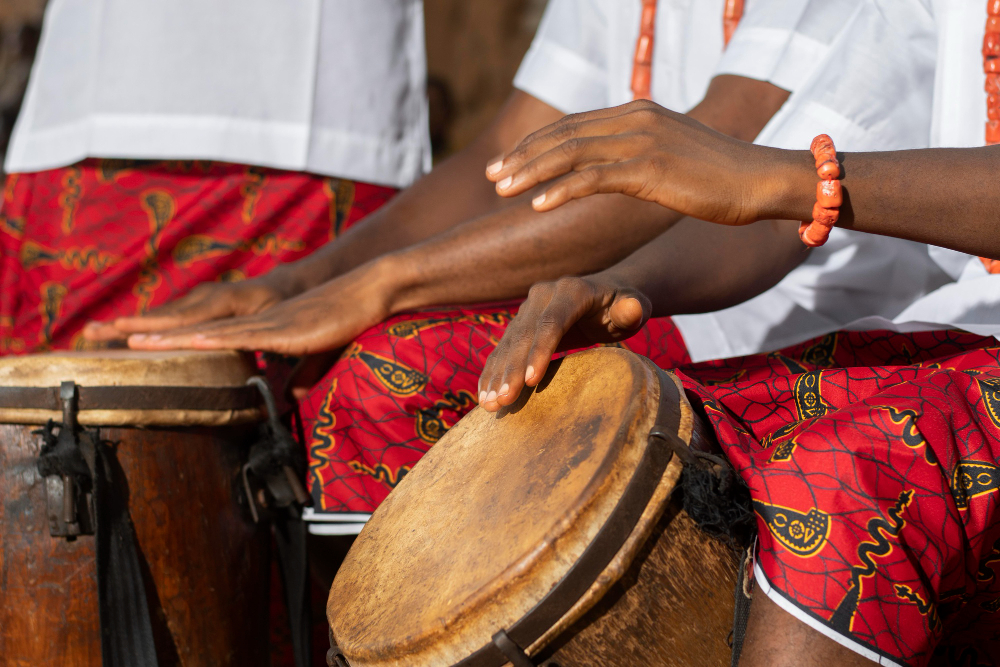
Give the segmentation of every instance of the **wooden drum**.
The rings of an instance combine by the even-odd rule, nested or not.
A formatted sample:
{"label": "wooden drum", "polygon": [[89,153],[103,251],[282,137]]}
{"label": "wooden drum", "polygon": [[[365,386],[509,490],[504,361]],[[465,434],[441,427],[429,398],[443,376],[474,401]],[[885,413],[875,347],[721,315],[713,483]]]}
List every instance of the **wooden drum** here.
{"label": "wooden drum", "polygon": [[[256,371],[246,358],[234,352],[145,353],[122,351],[94,353],[65,353],[0,358],[0,665],[59,665],[63,667],[98,667],[102,662],[95,528],[110,531],[94,509],[96,497],[112,498],[110,487],[118,494],[118,516],[130,516],[138,555],[135,581],[142,580],[158,665],[267,665],[269,546],[267,530],[254,524],[239,488],[241,462],[263,412],[259,392],[245,383]],[[44,426],[51,420],[61,425],[65,419],[77,420],[80,443],[103,443],[90,448],[89,466],[104,460],[107,482],[83,483],[40,471]],[[120,559],[128,539],[111,545],[107,578],[112,604],[118,604],[118,629],[146,611],[123,606],[120,578],[129,565]],[[132,661],[104,655],[105,665]],[[73,433],[63,425],[50,432]]]}
{"label": "wooden drum", "polygon": [[539,387],[495,415],[477,408],[452,428],[396,488],[374,514],[349,553],[332,586],[327,609],[331,630],[330,665],[381,667],[403,665],[524,666],[542,664],[563,666],[718,665],[730,663],[727,636],[732,628],[736,558],[728,548],[701,533],[671,496],[682,470],[679,453],[689,458],[689,447],[700,426],[676,379],[641,357],[620,349],[602,348],[571,355],[553,366]]}

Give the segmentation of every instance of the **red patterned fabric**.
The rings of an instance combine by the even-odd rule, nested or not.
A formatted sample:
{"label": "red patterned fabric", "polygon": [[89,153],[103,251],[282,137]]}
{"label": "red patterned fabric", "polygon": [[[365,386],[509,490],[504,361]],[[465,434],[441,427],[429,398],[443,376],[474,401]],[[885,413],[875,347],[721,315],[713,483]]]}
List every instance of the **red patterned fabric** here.
{"label": "red patterned fabric", "polygon": [[1000,350],[995,339],[954,332],[929,332],[907,335],[879,332],[833,334],[780,352],[688,366],[680,373],[690,396],[700,404],[727,455],[749,485],[760,530],[757,565],[764,589],[789,611],[822,632],[848,640],[856,650],[886,664],[1000,665],[1000,429]]}
{"label": "red patterned fabric", "polygon": [[[309,481],[317,513],[371,513],[427,450],[464,415],[475,406],[479,373],[518,308],[517,302],[497,305],[417,312],[395,317],[361,335],[300,405],[309,452]],[[668,318],[651,320],[641,332],[627,342],[628,347],[669,368],[690,361],[680,333]]]}
{"label": "red patterned fabric", "polygon": [[8,177],[0,211],[0,354],[88,347],[79,332],[88,320],[137,314],[176,298],[203,281],[244,279],[265,273],[278,263],[301,258],[386,202],[394,193],[393,189],[300,173],[203,161],[138,161],[91,159],[70,167]]}

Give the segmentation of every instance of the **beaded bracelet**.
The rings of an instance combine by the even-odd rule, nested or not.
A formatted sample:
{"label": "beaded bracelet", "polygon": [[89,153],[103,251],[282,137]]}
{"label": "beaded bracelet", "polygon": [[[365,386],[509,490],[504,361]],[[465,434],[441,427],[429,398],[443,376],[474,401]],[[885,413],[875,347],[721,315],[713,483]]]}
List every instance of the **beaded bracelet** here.
{"label": "beaded bracelet", "polygon": [[[984,69],[986,75],[987,111],[987,118],[985,138],[987,146],[1000,144],[1000,3],[996,0],[989,0],[987,4],[987,19],[982,50]],[[982,257],[980,259],[989,274],[1000,274],[1000,260]]]}
{"label": "beaded bracelet", "polygon": [[814,157],[818,175],[821,179],[817,186],[817,200],[813,210],[813,218],[811,222],[804,221],[800,224],[799,235],[805,246],[818,247],[826,243],[831,229],[839,220],[839,209],[843,201],[841,185],[839,180],[841,171],[832,139],[824,134],[816,137],[811,144],[810,151]]}

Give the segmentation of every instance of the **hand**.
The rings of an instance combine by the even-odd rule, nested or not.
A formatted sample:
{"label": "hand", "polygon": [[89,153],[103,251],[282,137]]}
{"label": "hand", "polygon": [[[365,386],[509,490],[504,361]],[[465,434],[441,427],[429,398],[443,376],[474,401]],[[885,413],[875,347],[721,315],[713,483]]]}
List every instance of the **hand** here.
{"label": "hand", "polygon": [[129,348],[152,350],[181,349],[231,349],[269,351],[292,356],[300,356],[324,352],[345,346],[365,330],[385,319],[390,314],[382,284],[365,265],[256,314],[219,320],[151,334],[133,334],[128,339]]}
{"label": "hand", "polygon": [[543,378],[552,356],[557,351],[619,341],[634,335],[650,316],[651,308],[649,301],[643,294],[598,276],[563,278],[556,282],[540,283],[533,286],[515,318],[508,326],[499,344],[487,360],[479,382],[479,404],[490,412],[515,402],[524,386],[533,387]]}
{"label": "hand", "polygon": [[[487,167],[487,177],[497,183],[497,192],[504,197],[516,196],[546,181],[566,175],[533,200],[533,207],[539,211],[549,211],[573,199],[600,193],[620,193],[653,202],[699,219],[730,225],[748,224],[763,218],[771,188],[765,175],[771,173],[772,162],[786,152],[756,146],[727,137],[690,118],[644,100],[613,108],[568,116],[524,139],[513,152]],[[807,185],[807,194],[815,188],[814,180]]]}
{"label": "hand", "polygon": [[197,324],[217,319],[257,314],[293,295],[293,290],[273,271],[265,276],[238,282],[207,282],[196,286],[188,294],[139,316],[121,317],[109,322],[89,322],[83,329],[84,338],[93,341],[103,341],[125,339],[129,334],[158,332]]}

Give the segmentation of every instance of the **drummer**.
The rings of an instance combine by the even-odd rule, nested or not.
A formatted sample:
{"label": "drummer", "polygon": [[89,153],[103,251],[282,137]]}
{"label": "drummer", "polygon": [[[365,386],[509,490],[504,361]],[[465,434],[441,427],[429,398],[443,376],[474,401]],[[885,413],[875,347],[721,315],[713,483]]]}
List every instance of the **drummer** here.
{"label": "drummer", "polygon": [[[750,487],[759,529],[754,571],[760,595],[754,595],[743,665],[893,664],[997,664],[999,660],[1000,466],[1000,276],[990,274],[1000,253],[999,193],[993,176],[1000,168],[1000,149],[982,147],[1000,141],[995,93],[1000,53],[1000,3],[989,2],[989,17],[978,0],[933,2],[939,52],[933,145],[973,147],[901,152],[837,153],[821,138],[810,152],[765,149],[729,139],[647,102],[576,117],[524,141],[492,175],[509,197],[563,174],[570,175],[537,191],[533,205],[543,212],[596,192],[624,192],[712,222],[738,226],[775,218],[808,221],[782,232],[812,245],[823,242],[834,217],[839,227],[935,244],[934,255],[956,270],[956,281],[928,295],[892,321],[857,323],[848,330],[775,352],[681,367],[680,375],[730,461]],[[684,280],[668,269],[677,251],[657,243],[604,272],[535,288],[486,365],[481,384],[487,410],[498,410],[541,379],[558,345],[576,345],[576,334],[598,343],[624,339],[651,315],[692,308],[697,301],[678,292]],[[849,69],[827,72],[823,87],[802,101],[821,115],[867,105],[867,100],[837,94],[872,65],[858,49]],[[856,35],[884,34],[882,9],[855,26]],[[720,229],[720,236],[738,238],[760,224]],[[822,12],[827,3],[815,2],[808,11]]]}
{"label": "drummer", "polygon": [[[298,354],[350,347],[303,402],[312,464],[310,475],[317,520],[340,522],[362,521],[441,434],[475,404],[478,372],[517,305],[451,308],[394,316],[398,311],[450,303],[474,303],[523,296],[535,280],[596,270],[615,262],[677,221],[678,216],[611,196],[540,216],[524,203],[490,215],[468,193],[478,191],[481,174],[454,160],[443,165],[374,218],[308,260],[291,267],[305,287],[339,272],[346,262],[369,258],[374,249],[410,245],[377,259],[255,317],[129,340],[132,347],[238,347]],[[862,315],[895,316],[908,302],[948,279],[916,244],[843,232],[808,258],[798,244],[783,244],[770,275],[752,282],[739,279],[740,262],[731,262],[733,289],[714,308],[735,304],[780,282],[757,302],[729,314],[732,325],[723,336],[680,335],[670,318],[651,320],[627,345],[667,366],[742,350],[757,351],[782,321],[790,321],[780,345],[832,330]],[[660,103],[690,115],[740,139],[752,140],[788,95],[810,76],[810,67],[775,64],[788,52],[798,61],[824,60],[850,11],[841,6],[799,33],[792,32],[806,0],[758,0],[747,5],[747,13],[723,58],[724,2],[660,1],[655,22],[651,94]],[[494,126],[471,150],[501,147],[567,112],[581,111],[629,100],[641,11],[640,2],[583,3],[553,0],[514,84],[519,88]],[[908,40],[907,29],[890,32],[881,49],[909,59],[915,97],[903,101],[891,94],[843,123],[851,129],[845,145],[887,149],[925,145],[929,126],[933,52],[926,42]],[[143,320],[117,321],[119,331],[143,331],[215,317],[239,302],[239,288],[220,285],[202,289]],[[778,145],[797,146],[823,126],[804,112],[780,133],[765,130],[761,140]],[[470,221],[422,244],[413,225],[452,227],[464,216]],[[703,231],[685,223],[667,234],[696,244]],[[893,126],[874,128],[864,122],[877,110],[898,119]],[[343,532],[359,528],[332,524],[312,530]],[[839,272],[848,256],[856,259],[849,274]],[[607,218],[619,222],[613,230],[600,225]],[[752,258],[748,242],[737,259]]]}

